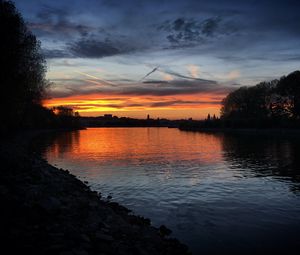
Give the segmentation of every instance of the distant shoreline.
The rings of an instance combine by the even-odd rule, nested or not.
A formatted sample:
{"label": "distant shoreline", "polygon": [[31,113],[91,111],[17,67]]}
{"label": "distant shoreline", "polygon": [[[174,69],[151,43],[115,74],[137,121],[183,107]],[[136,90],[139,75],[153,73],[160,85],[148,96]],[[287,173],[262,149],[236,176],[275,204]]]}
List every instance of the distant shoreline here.
{"label": "distant shoreline", "polygon": [[215,133],[237,134],[261,135],[270,135],[275,136],[273,135],[290,136],[299,136],[300,139],[300,129],[288,129],[280,128],[282,129],[277,128],[271,129],[266,129],[246,128],[236,128],[238,129],[230,128],[206,128],[186,127],[179,127],[179,130],[184,131],[196,132]]}

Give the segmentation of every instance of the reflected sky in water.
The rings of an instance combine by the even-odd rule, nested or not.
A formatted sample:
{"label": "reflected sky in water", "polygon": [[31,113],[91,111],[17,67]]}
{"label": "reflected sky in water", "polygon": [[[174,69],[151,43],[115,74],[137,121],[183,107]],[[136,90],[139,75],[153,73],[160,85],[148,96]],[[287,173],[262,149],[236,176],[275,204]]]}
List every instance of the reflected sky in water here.
{"label": "reflected sky in water", "polygon": [[300,247],[300,140],[293,138],[258,137],[253,135],[227,135],[184,132],[177,129],[159,128],[100,128],[63,133],[40,138],[38,143],[50,163],[69,170],[81,179],[89,181],[90,185],[105,196],[112,195],[114,200],[126,205],[136,213],[151,218],[154,225],[165,224],[173,230],[173,235],[189,245],[194,254],[227,254],[282,253]]}

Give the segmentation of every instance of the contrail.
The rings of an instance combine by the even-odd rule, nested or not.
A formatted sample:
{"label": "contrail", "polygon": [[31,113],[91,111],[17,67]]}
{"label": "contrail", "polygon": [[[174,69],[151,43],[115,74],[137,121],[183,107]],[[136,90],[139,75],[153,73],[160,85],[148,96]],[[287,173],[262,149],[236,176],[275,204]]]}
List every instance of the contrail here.
{"label": "contrail", "polygon": [[99,85],[104,85],[99,82],[92,80],[87,79],[86,81],[92,83]]}
{"label": "contrail", "polygon": [[98,78],[98,77],[87,74],[79,71],[74,71],[77,73],[85,76],[88,77],[98,80],[101,82],[105,83],[107,85],[116,86],[116,84],[112,83],[112,82],[101,79]]}
{"label": "contrail", "polygon": [[159,67],[155,67],[152,71],[145,75],[140,81],[142,81],[143,80],[151,74],[158,70]]}
{"label": "contrail", "polygon": [[216,83],[215,81],[211,80],[209,80],[198,78],[193,77],[180,74],[172,71],[163,70],[159,69],[161,70],[157,70],[163,73],[169,74],[180,78],[188,79],[192,80],[196,80],[204,82],[211,82]]}
{"label": "contrail", "polygon": [[212,80],[208,80],[199,78],[195,78],[190,76],[183,75],[175,72],[163,69],[160,67],[158,66],[156,67],[150,72],[143,77],[140,81],[141,81],[147,77],[151,74],[156,71],[166,74],[167,74],[181,78],[186,79],[192,80],[196,80],[204,82],[207,82],[216,83],[216,82]]}

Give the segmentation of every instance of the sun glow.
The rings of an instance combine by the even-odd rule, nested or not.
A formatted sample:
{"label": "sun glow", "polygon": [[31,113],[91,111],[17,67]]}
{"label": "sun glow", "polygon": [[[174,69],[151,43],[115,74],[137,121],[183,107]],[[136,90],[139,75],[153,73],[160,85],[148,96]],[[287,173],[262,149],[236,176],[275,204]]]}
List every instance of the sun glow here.
{"label": "sun glow", "polygon": [[116,95],[112,96],[100,94],[84,95],[74,96],[62,98],[53,98],[44,101],[44,106],[48,107],[61,106],[59,105],[70,107],[79,112],[83,116],[98,116],[107,113],[113,113],[118,116],[126,116],[131,117],[144,118],[147,113],[151,113],[153,117],[166,118],[174,119],[191,117],[197,119],[205,118],[208,113],[219,115],[220,102],[223,97],[223,95],[208,94],[194,95],[185,95],[175,97],[173,96],[143,96],[145,97],[137,96],[132,96],[130,97],[122,95]]}

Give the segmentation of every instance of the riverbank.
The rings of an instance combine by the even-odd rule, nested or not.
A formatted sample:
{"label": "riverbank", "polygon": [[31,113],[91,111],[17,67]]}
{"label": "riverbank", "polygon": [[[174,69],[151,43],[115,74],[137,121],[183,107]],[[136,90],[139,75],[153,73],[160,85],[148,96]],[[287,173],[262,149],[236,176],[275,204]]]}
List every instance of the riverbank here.
{"label": "riverbank", "polygon": [[2,164],[0,190],[1,211],[0,224],[0,235],[1,241],[4,245],[3,250],[7,249],[10,254],[24,253],[35,254],[60,254],[64,255],[113,254],[189,254],[185,245],[181,244],[178,240],[166,237],[170,231],[164,227],[156,228],[150,225],[150,220],[139,216],[132,215],[128,209],[114,202],[101,198],[101,194],[91,191],[89,187],[67,171],[51,166],[37,154],[29,151],[28,139],[21,139],[17,138],[13,141],[2,141],[0,148],[0,159]]}

